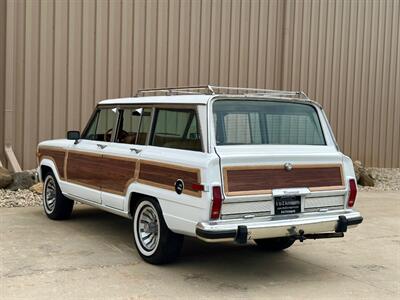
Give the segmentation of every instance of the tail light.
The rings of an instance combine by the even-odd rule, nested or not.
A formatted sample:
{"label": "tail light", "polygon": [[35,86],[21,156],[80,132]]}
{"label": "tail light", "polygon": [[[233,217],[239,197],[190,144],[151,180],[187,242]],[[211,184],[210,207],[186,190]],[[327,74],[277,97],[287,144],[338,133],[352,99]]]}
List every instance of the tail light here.
{"label": "tail light", "polygon": [[350,179],[349,181],[349,185],[350,191],[349,189],[348,203],[348,207],[353,207],[355,203],[357,194],[357,187],[356,180],[354,179]]}
{"label": "tail light", "polygon": [[192,185],[192,190],[197,191],[204,191],[204,185],[195,183],[193,184]]}
{"label": "tail light", "polygon": [[223,198],[221,190],[221,187],[217,186],[215,186],[212,188],[213,196],[212,203],[211,214],[210,218],[213,219],[218,219],[220,216],[221,209]]}

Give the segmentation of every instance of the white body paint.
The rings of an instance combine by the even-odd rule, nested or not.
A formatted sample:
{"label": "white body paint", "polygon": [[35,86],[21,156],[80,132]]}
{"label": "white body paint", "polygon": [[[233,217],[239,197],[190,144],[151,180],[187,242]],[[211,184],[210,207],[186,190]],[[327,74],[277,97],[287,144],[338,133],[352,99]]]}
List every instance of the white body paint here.
{"label": "white body paint", "polygon": [[[302,213],[296,221],[309,220],[313,215],[317,225],[311,228],[311,232],[319,232],[332,229],[334,217],[340,215],[359,216],[359,214],[346,206],[348,191],[348,179],[355,177],[351,159],[345,156],[339,151],[323,112],[321,108],[313,102],[287,99],[279,99],[283,101],[307,103],[314,106],[318,113],[327,146],[271,145],[217,146],[215,142],[215,134],[212,110],[212,104],[218,96],[200,95],[146,97],[106,100],[99,103],[99,105],[112,104],[116,105],[139,104],[151,104],[157,106],[158,104],[193,105],[197,106],[203,144],[205,152],[201,152],[163,148],[146,145],[134,145],[104,142],[100,143],[108,146],[103,149],[98,148],[96,141],[82,140],[77,144],[70,140],[64,139],[41,142],[39,146],[56,147],[68,150],[76,150],[152,161],[200,169],[202,182],[205,188],[201,197],[196,197],[183,193],[178,195],[175,191],[152,186],[137,182],[133,182],[127,187],[126,192],[123,196],[97,190],[74,183],[62,180],[53,161],[45,158],[40,161],[39,174],[42,166],[46,166],[52,169],[64,195],[73,199],[131,219],[130,202],[132,193],[140,193],[157,199],[162,209],[163,215],[168,227],[175,232],[190,236],[196,236],[196,227],[206,228],[234,228],[242,224],[248,224],[267,227],[271,219],[254,217],[250,220],[240,217],[228,220],[210,221],[210,210],[212,203],[212,187],[217,185],[223,187],[222,168],[226,166],[282,165],[287,162],[294,164],[341,164],[346,186],[345,190],[308,192],[308,189],[302,189]],[[258,205],[265,208],[273,202],[273,195],[225,196],[222,212],[234,212],[238,215],[246,213],[245,209],[255,209]],[[304,212],[307,197],[312,195],[324,201],[324,197],[332,197],[336,196],[341,206],[340,210],[333,212],[316,212],[308,214]],[[263,233],[263,230],[255,230],[252,238],[256,237],[261,238],[285,235],[285,232],[281,231]],[[139,154],[129,149],[133,146],[140,150]],[[282,225],[288,227],[290,221]],[[325,223],[319,223],[325,217]],[[336,201],[334,197],[328,201]],[[100,173],[108,170],[99,170]],[[275,194],[282,192],[277,190]]]}

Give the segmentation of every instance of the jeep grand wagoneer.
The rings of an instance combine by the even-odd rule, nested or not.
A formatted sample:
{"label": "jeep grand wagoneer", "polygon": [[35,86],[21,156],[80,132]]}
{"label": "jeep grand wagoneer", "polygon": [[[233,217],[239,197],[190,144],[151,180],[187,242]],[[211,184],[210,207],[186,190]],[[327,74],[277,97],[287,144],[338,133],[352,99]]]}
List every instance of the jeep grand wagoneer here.
{"label": "jeep grand wagoneer", "polygon": [[142,258],[153,264],[166,263],[178,257],[184,236],[193,236],[207,242],[234,241],[245,244],[252,239],[259,248],[271,251],[282,250],[289,247],[297,240],[342,237],[347,230],[362,222],[362,216],[353,209],[356,200],[357,188],[352,161],[340,152],[322,108],[301,92],[206,87],[182,88],[139,91],[139,97],[106,100],[99,103],[83,132],[69,131],[66,139],[46,141],[39,144],[37,152],[40,178],[44,181],[43,203],[45,212],[50,219],[65,219],[71,215],[74,201],[85,203],[132,220],[134,242]]}

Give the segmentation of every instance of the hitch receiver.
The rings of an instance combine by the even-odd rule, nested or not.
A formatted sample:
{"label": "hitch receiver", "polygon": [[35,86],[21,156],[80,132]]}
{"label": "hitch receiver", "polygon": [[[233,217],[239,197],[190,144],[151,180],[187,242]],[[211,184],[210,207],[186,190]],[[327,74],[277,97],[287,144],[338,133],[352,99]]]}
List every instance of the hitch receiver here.
{"label": "hitch receiver", "polygon": [[306,234],[305,235],[303,230],[299,230],[299,234],[292,236],[293,239],[298,240],[301,242],[305,241],[303,240],[311,239],[315,240],[317,239],[336,238],[340,238],[344,237],[344,233],[342,232],[337,233],[339,232],[332,233],[334,232],[326,233]]}

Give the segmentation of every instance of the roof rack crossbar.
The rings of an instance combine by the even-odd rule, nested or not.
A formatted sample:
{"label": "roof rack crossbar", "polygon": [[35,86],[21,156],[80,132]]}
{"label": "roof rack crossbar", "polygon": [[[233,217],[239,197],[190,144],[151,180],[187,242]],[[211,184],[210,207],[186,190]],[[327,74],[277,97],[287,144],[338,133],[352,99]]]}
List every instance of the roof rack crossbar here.
{"label": "roof rack crossbar", "polygon": [[309,100],[308,96],[302,91],[294,91],[276,90],[266,89],[250,88],[232,87],[228,87],[209,85],[202,85],[198,86],[172,87],[161,88],[143,89],[139,89],[136,96],[146,96],[150,94],[158,94],[162,93],[167,95],[180,94],[185,94],[189,95],[193,94],[214,95],[218,93],[217,91],[225,91],[220,94],[230,94],[234,93],[247,96],[273,96],[282,97],[297,98],[302,99]]}

